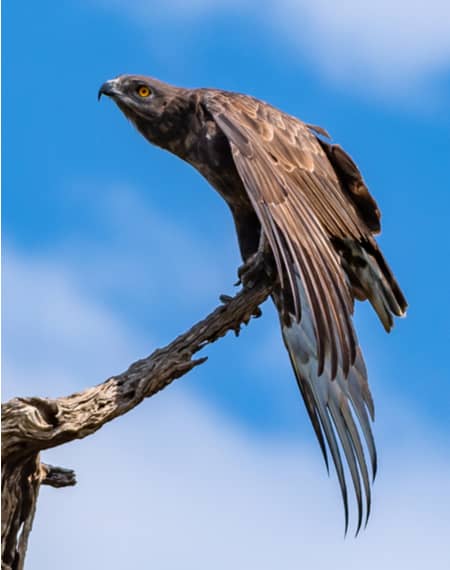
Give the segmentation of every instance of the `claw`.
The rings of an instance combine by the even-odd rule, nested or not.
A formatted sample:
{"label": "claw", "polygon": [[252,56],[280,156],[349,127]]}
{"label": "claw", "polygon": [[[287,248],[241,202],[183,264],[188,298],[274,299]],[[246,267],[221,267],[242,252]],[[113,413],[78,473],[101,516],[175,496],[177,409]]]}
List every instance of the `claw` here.
{"label": "claw", "polygon": [[266,260],[266,255],[264,251],[259,251],[259,250],[248,258],[243,265],[238,268],[238,274],[239,280],[236,285],[242,284],[244,288],[253,288],[256,283],[268,275],[266,268],[267,265]]}
{"label": "claw", "polygon": [[252,317],[255,318],[260,318],[262,315],[262,309],[261,311],[260,307],[257,307],[253,313],[252,312]]}

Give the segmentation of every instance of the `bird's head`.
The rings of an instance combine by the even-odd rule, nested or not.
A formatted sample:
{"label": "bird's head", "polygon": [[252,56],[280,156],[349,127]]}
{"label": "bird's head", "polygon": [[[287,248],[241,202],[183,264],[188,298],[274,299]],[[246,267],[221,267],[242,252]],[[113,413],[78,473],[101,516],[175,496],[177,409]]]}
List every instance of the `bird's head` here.
{"label": "bird's head", "polygon": [[153,78],[140,75],[122,75],[106,82],[99,88],[98,99],[105,95],[113,99],[123,113],[149,142],[170,151],[179,156],[184,156],[184,146],[183,142],[189,131],[189,112],[191,105],[190,98],[186,96],[189,90],[173,86]]}
{"label": "bird's head", "polygon": [[122,75],[107,81],[100,88],[98,94],[98,99],[105,95],[113,99],[125,115],[134,122],[140,117],[146,120],[156,119],[162,115],[179,90],[179,88],[174,87],[153,78],[139,75]]}

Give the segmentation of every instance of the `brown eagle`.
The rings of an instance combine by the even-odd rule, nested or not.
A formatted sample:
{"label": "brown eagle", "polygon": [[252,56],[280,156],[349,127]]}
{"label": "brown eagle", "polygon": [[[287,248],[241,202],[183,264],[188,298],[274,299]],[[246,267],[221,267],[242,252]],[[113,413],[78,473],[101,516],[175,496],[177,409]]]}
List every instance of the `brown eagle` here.
{"label": "brown eagle", "polygon": [[[188,89],[175,87],[152,78],[136,75],[122,75],[103,84],[98,92],[112,98],[125,115],[148,141],[173,153],[196,168],[222,196],[231,210],[244,263],[238,272],[245,287],[267,274],[274,280],[273,299],[279,314],[283,337],[304,402],[328,468],[327,446],[337,472],[344,504],[346,531],[348,526],[348,499],[345,473],[341,456],[343,452],[354,487],[358,508],[357,534],[361,527],[364,510],[367,524],[371,502],[371,480],[376,474],[376,451],[369,418],[374,419],[374,409],[365,366],[352,321],[354,299],[369,300],[387,332],[392,328],[394,315],[403,316],[408,304],[373,236],[380,232],[380,212],[353,160],[341,147],[330,143],[328,133],[322,128],[304,123],[266,103],[246,95],[213,89]],[[370,476],[365,457],[366,452],[370,459]]]}

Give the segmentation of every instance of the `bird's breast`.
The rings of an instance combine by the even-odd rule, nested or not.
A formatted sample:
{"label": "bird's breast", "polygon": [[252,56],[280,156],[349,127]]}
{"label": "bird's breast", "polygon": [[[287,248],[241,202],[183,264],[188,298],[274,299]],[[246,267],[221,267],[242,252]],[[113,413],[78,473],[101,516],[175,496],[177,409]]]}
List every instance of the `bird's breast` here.
{"label": "bird's breast", "polygon": [[244,209],[253,209],[235,165],[228,140],[213,120],[206,120],[195,136],[186,141],[187,155],[185,159],[201,173],[229,205],[233,209],[237,208]]}

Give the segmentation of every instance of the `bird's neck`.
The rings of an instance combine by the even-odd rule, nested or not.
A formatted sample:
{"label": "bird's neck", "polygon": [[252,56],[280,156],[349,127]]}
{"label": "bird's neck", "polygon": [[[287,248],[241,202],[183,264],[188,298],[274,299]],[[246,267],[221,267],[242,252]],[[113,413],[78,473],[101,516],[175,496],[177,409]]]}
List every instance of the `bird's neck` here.
{"label": "bird's neck", "polygon": [[186,159],[186,155],[190,146],[192,137],[196,131],[196,126],[195,105],[188,97],[175,97],[166,103],[167,104],[163,112],[151,120],[138,118],[134,119],[135,126],[148,141],[153,144],[171,152],[183,159]]}

